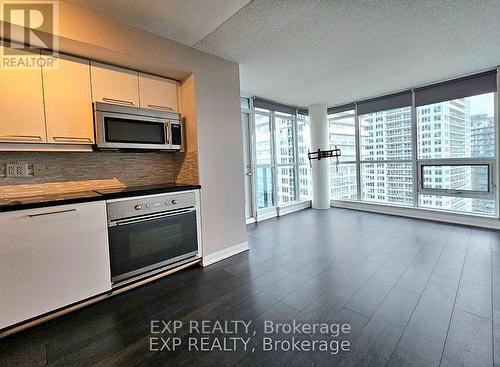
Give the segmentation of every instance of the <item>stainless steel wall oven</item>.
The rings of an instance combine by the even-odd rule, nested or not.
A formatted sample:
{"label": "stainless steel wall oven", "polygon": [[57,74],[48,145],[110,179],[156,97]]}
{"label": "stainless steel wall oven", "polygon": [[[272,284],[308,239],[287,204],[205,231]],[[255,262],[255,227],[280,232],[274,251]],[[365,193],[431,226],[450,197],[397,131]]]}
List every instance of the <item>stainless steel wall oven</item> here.
{"label": "stainless steel wall oven", "polygon": [[108,228],[110,252],[112,282],[116,283],[143,274],[147,274],[155,270],[198,255],[198,233],[196,203],[196,197],[194,192],[153,195],[151,196],[112,200],[108,201],[107,207],[108,215]]}

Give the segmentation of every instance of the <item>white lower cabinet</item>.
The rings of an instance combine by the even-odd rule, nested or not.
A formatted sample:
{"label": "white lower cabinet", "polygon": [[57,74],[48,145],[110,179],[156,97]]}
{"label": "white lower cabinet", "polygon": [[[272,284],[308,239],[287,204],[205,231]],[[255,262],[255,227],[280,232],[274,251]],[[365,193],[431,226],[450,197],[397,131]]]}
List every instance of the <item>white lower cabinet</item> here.
{"label": "white lower cabinet", "polygon": [[71,304],[110,290],[111,284],[107,228],[106,206],[104,201],[70,205],[64,205],[45,208],[0,213],[0,329]]}

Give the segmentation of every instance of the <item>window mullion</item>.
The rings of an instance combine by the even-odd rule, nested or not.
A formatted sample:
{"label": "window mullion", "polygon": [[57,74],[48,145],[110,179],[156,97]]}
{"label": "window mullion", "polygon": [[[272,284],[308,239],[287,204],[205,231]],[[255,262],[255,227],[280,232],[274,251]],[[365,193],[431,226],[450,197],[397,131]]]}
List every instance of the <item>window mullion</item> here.
{"label": "window mullion", "polygon": [[[495,196],[495,217],[498,218],[500,217],[500,189],[499,185],[500,175],[500,171],[498,165],[499,162],[498,155],[500,151],[500,139],[498,138],[499,134],[499,115],[500,100],[498,91],[494,93],[494,136],[496,137],[495,142],[494,156],[493,171],[491,175],[492,186],[492,190],[494,190]],[[497,86],[500,85],[500,67],[497,67]]]}
{"label": "window mullion", "polygon": [[360,149],[360,128],[359,123],[358,108],[356,103],[355,106],[355,132],[356,166],[356,176],[357,196],[357,200],[361,202],[362,196],[361,189],[361,166],[360,162],[361,158]]}
{"label": "window mullion", "polygon": [[418,159],[418,135],[417,116],[415,102],[415,94],[413,90],[412,92],[411,120],[411,133],[412,155],[412,166],[413,178],[412,176],[413,206],[418,208],[418,196],[419,184]]}
{"label": "window mullion", "polygon": [[300,186],[299,173],[298,140],[298,132],[297,109],[296,111],[292,126],[293,126],[294,142],[294,175],[295,197],[295,201],[299,201],[300,199]]}
{"label": "window mullion", "polygon": [[273,194],[273,207],[278,207],[279,200],[278,199],[277,180],[278,176],[277,172],[276,159],[277,152],[276,145],[277,136],[276,133],[275,118],[276,116],[274,111],[271,111],[271,126],[272,138],[271,136],[272,144],[272,164],[273,190],[272,188]]}

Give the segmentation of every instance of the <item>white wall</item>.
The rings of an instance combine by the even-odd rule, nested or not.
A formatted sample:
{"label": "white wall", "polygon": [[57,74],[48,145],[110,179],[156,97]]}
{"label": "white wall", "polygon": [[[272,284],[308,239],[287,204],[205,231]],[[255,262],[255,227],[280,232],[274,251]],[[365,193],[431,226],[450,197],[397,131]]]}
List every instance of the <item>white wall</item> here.
{"label": "white wall", "polygon": [[[312,170],[313,194],[312,205],[313,209],[330,209],[330,194],[329,159],[322,159],[320,160],[311,160]],[[311,142],[311,151],[313,152],[319,149],[323,151],[329,149],[327,114],[327,109],[325,104],[314,104],[309,107],[310,128]]]}
{"label": "white wall", "polygon": [[244,207],[244,187],[242,171],[243,163],[239,97],[239,64],[226,61],[159,36],[117,23],[88,10],[60,1],[59,17],[60,21],[59,36],[60,51],[181,80],[186,79],[190,74],[194,74],[200,175],[200,183],[202,187],[202,219],[203,241],[205,254],[209,254],[246,242]]}

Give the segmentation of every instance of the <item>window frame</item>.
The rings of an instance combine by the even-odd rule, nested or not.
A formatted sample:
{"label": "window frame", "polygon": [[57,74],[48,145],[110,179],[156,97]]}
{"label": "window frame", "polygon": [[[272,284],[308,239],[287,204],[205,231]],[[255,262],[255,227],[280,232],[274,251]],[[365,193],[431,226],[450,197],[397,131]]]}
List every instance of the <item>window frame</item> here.
{"label": "window frame", "polygon": [[[413,138],[414,134],[413,119],[413,104],[407,105],[383,110],[366,113],[359,115],[356,107],[357,134],[357,138],[359,154],[359,174],[358,172],[359,181],[358,194],[359,192],[358,200],[362,202],[405,207],[415,207],[419,204],[415,200],[415,189],[414,180],[412,180],[412,201],[410,204],[398,203],[387,201],[384,202],[375,200],[372,201],[368,200],[363,200],[363,183],[362,166],[368,164],[408,164],[412,165],[412,169],[414,172],[413,149]],[[361,127],[362,119],[359,117],[369,114],[393,110],[400,108],[409,108],[410,118],[410,143],[412,146],[411,158],[393,159],[375,159],[371,160],[367,159],[362,159],[361,153],[363,148],[361,140],[361,136],[362,126]],[[412,102],[413,100],[413,93],[412,95]]]}
{"label": "window frame", "polygon": [[[258,109],[252,104],[252,115],[254,134],[255,136],[255,127],[256,115],[268,116],[270,120],[271,140],[271,163],[262,164],[257,163],[256,154],[256,148],[253,159],[255,163],[255,174],[259,168],[270,168],[272,173],[273,188],[272,192],[273,196],[273,205],[265,208],[258,208],[258,197],[257,182],[254,178],[256,209],[259,215],[264,217],[276,211],[278,208],[311,200],[310,198],[302,199],[301,192],[300,173],[299,171],[301,166],[305,166],[307,164],[300,163],[299,154],[298,129],[298,120],[308,123],[306,118],[298,118],[300,109],[295,109],[295,113],[291,114],[287,112],[283,112],[279,111]],[[286,117],[292,120],[294,163],[279,163],[277,160],[277,154],[279,134],[276,118]],[[283,167],[293,167],[294,177],[294,182],[295,200],[285,203],[280,203],[279,199],[278,184],[278,169]],[[255,141],[251,144],[256,145]]]}
{"label": "window frame", "polygon": [[[481,158],[477,159],[459,158],[446,158],[442,159],[432,159],[420,160],[417,162],[418,168],[418,195],[432,195],[456,197],[484,199],[495,199],[495,190],[494,159],[487,159]],[[488,191],[469,190],[463,189],[463,190],[431,188],[425,187],[424,176],[424,167],[443,167],[445,166],[474,166],[479,167],[483,166],[488,168]]]}
{"label": "window frame", "polygon": [[[271,119],[273,139],[272,143],[273,145],[273,174],[274,178],[273,185],[273,189],[275,197],[275,203],[274,207],[277,208],[284,205],[288,205],[291,203],[295,203],[301,201],[298,196],[299,190],[299,184],[297,176],[298,174],[298,167],[297,126],[297,113],[293,114],[284,113],[279,111],[271,111]],[[279,136],[276,119],[281,117],[290,118],[292,122],[294,161],[293,163],[279,163],[277,160],[277,153],[279,146],[278,142]],[[289,167],[293,167],[294,175],[294,180],[295,200],[287,203],[279,203],[278,179],[279,175],[278,168]],[[281,116],[285,114],[290,116]]]}
{"label": "window frame", "polygon": [[[442,212],[450,215],[454,214],[471,217],[500,218],[500,192],[496,184],[500,181],[500,170],[496,167],[499,160],[500,145],[499,128],[499,96],[498,91],[486,92],[493,93],[494,113],[494,156],[483,158],[445,158],[431,159],[418,157],[419,150],[417,105],[415,96],[420,88],[411,89],[411,144],[412,150],[411,159],[383,160],[371,160],[361,159],[361,120],[358,110],[358,102],[351,103],[354,107],[356,152],[356,161],[339,162],[339,165],[346,164],[356,164],[357,170],[357,200],[336,198],[331,194],[330,199],[333,204],[353,202],[363,206],[385,206],[399,208],[408,208],[413,210]],[[363,200],[361,169],[361,165],[370,163],[411,163],[413,168],[412,180],[413,188],[413,206],[402,204],[386,202],[374,202]],[[423,187],[423,166],[451,166],[475,166],[479,165],[488,167],[488,191],[441,189],[434,189]],[[452,197],[491,200],[495,200],[495,210],[491,215],[468,212],[463,213],[451,210],[444,210],[437,208],[429,208],[419,205],[420,200],[419,195],[432,195]],[[500,86],[500,66],[496,71],[496,84]],[[478,93],[464,98],[480,95],[485,93]],[[330,107],[328,111],[332,110],[336,107]],[[441,102],[447,102],[452,100],[444,100]],[[474,78],[475,74],[469,77]]]}
{"label": "window frame", "polygon": [[[274,210],[277,205],[277,197],[275,163],[275,146],[274,121],[272,111],[266,112],[262,110],[257,110],[253,108],[253,113],[254,127],[253,125],[255,140],[255,153],[254,157],[255,167],[255,194],[256,208],[257,212],[263,213]],[[258,163],[257,158],[256,139],[257,141],[256,126],[256,115],[266,116],[269,118],[270,138],[270,156],[271,158],[270,163]],[[272,187],[272,203],[273,205],[262,208],[259,208],[258,201],[258,187],[257,170],[262,167],[263,169],[270,168],[271,173]]]}
{"label": "window frame", "polygon": [[[361,200],[361,196],[360,185],[360,159],[359,155],[360,149],[357,105],[353,104],[351,109],[339,111],[331,111],[327,112],[328,133],[330,136],[330,122],[335,122],[336,120],[340,120],[348,118],[354,118],[354,132],[355,160],[339,161],[338,166],[345,165],[355,165],[356,175],[356,191],[355,195],[356,199],[334,198],[334,200],[351,201],[357,200]],[[331,161],[329,165],[329,176],[330,183],[332,179],[331,175],[333,170],[336,163],[335,161]],[[332,199],[332,191],[330,187],[330,196]],[[329,117],[334,115],[338,115],[340,114],[342,115],[335,117]],[[349,111],[353,111],[352,113],[346,114],[346,112],[351,112]]]}

